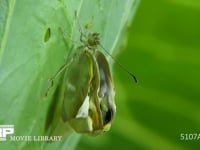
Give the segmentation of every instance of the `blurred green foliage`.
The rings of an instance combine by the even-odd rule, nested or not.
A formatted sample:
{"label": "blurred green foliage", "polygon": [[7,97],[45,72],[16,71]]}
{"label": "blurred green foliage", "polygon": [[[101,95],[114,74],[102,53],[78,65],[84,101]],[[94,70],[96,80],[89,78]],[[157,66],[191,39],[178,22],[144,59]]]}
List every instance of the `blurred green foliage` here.
{"label": "blurred green foliage", "polygon": [[196,133],[200,134],[200,96],[199,92],[200,74],[200,19],[200,4],[198,0],[161,0],[143,0],[140,5],[137,13],[128,32],[128,38],[126,50],[120,53],[118,60],[128,68],[135,73],[139,80],[138,86],[132,82],[131,78],[116,65],[114,67],[114,75],[116,91],[117,115],[110,132],[98,137],[94,138],[83,136],[77,150],[91,149],[100,150],[120,149],[127,150],[131,149],[140,150],[148,149],[157,150],[194,150],[200,148],[200,140],[180,140],[181,133]]}

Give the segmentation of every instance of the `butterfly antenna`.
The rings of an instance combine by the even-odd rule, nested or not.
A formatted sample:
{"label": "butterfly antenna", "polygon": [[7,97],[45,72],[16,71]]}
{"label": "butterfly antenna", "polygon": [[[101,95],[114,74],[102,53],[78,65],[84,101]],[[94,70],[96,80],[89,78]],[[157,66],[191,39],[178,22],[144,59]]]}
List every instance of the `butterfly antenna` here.
{"label": "butterfly antenna", "polygon": [[116,62],[120,67],[132,77],[136,84],[137,82],[138,84],[138,81],[136,77],[132,72],[128,71],[128,69],[127,69],[115,58],[100,44],[99,44],[102,49]]}

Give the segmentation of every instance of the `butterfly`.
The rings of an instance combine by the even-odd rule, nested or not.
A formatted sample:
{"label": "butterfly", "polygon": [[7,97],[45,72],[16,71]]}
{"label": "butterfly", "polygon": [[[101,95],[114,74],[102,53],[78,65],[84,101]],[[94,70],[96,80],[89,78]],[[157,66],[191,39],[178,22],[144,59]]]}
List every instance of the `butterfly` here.
{"label": "butterfly", "polygon": [[[97,135],[101,133],[109,130],[113,119],[116,113],[116,107],[114,99],[115,96],[113,80],[111,74],[109,64],[104,54],[98,49],[100,42],[98,33],[89,33],[86,35],[81,33],[81,43],[83,44],[76,48],[72,54],[72,59],[68,62],[60,69],[59,74],[61,71],[65,73],[63,79],[64,84],[63,97],[56,108],[55,112],[53,116],[53,126],[51,130],[51,135],[60,134],[64,133],[66,128],[70,128],[78,133],[85,133],[91,135]],[[54,78],[52,78],[51,81],[53,85]]]}

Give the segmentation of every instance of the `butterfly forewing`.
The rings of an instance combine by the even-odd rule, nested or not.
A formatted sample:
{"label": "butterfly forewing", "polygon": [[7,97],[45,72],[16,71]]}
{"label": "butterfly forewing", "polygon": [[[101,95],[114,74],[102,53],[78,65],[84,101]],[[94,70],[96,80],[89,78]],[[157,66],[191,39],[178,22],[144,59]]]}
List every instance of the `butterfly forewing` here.
{"label": "butterfly forewing", "polygon": [[92,61],[88,55],[86,55],[85,51],[80,47],[79,53],[75,54],[73,62],[67,70],[65,76],[65,81],[66,85],[65,86],[65,90],[63,104],[62,117],[64,121],[67,121],[73,118],[75,118],[79,110],[87,96],[89,92],[90,87],[90,83],[92,79],[93,73],[93,66]]}

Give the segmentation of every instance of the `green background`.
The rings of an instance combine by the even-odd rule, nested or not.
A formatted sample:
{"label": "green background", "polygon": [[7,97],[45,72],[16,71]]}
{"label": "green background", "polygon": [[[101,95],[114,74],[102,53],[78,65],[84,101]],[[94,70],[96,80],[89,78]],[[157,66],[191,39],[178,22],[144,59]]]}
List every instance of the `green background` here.
{"label": "green background", "polygon": [[139,84],[133,83],[131,78],[116,65],[114,65],[114,76],[116,92],[117,115],[112,126],[111,131],[98,137],[94,138],[83,136],[82,137],[77,149],[79,150],[92,149],[98,150],[119,149],[127,150],[131,149],[142,150],[146,149],[161,150],[194,150],[200,148],[200,140],[180,140],[180,133],[200,133],[200,87],[200,25],[200,4],[198,0],[147,0],[143,0],[140,4],[139,8],[128,32],[127,46],[117,57],[123,65],[124,65],[131,71],[133,71],[139,80]]}
{"label": "green background", "polygon": [[[137,76],[139,83],[135,84],[127,74],[108,57],[110,63],[114,65],[113,74],[115,83],[116,95],[117,114],[112,126],[111,131],[96,137],[82,136],[78,145],[79,136],[74,134],[66,140],[59,142],[50,143],[36,142],[28,142],[24,141],[16,142],[9,141],[0,143],[0,149],[28,149],[32,150],[41,149],[64,149],[72,150],[76,144],[77,150],[92,149],[120,149],[127,150],[131,149],[142,150],[146,149],[159,150],[188,150],[199,149],[200,145],[200,140],[180,140],[180,133],[200,133],[199,128],[200,124],[199,93],[200,60],[198,51],[200,47],[200,20],[200,5],[199,0],[142,0],[135,16],[135,13],[139,0],[56,0],[52,1],[44,0],[0,0],[0,125],[9,124],[15,125],[15,135],[46,135],[46,130],[45,126],[48,115],[55,111],[49,107],[53,102],[57,102],[58,98],[53,95],[59,83],[59,78],[55,83],[47,98],[44,96],[48,83],[48,79],[54,75],[65,62],[73,44],[77,46],[69,37],[64,39],[59,29],[60,26],[64,31],[66,35],[79,42],[80,34],[75,24],[74,11],[77,10],[81,26],[91,22],[93,25],[91,32],[100,32],[101,44],[124,65],[127,69],[131,71]],[[126,30],[126,23],[134,15],[132,24],[128,30],[127,36],[119,36]],[[44,38],[49,28],[51,30],[51,34],[48,40]]]}

